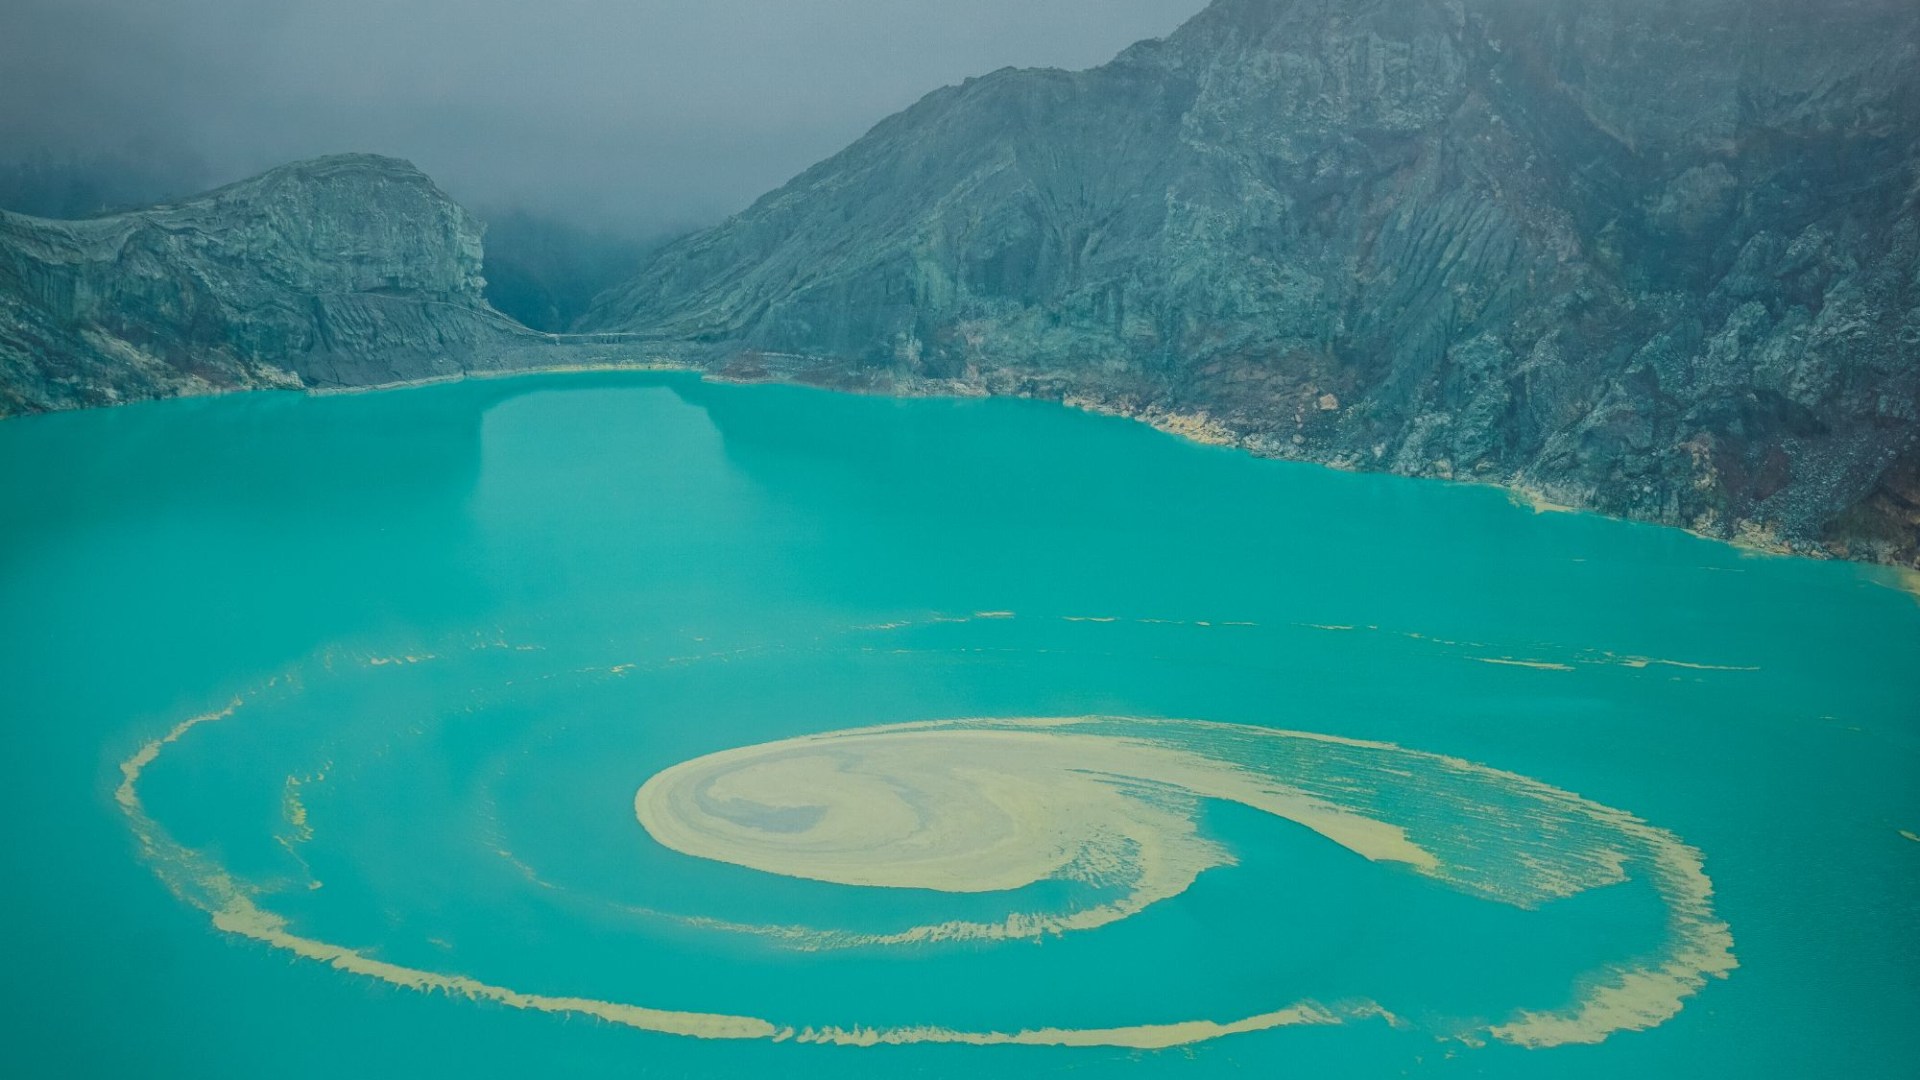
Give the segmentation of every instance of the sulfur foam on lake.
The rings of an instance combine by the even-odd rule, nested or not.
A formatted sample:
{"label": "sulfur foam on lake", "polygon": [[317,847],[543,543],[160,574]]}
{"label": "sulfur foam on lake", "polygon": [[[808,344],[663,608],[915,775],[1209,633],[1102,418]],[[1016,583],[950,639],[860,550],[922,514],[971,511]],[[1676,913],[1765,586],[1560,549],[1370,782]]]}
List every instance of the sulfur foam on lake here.
{"label": "sulfur foam on lake", "polygon": [[0,424],[0,608],[14,724],[0,788],[27,834],[8,857],[16,1055],[27,1071],[322,1075],[357,1067],[480,1075],[1221,1075],[1251,1068],[1314,1076],[1900,1075],[1920,1053],[1914,1027],[1920,884],[1920,602],[1872,568],[1758,556],[1665,529],[1524,508],[1497,491],[1275,463],[1035,402],[868,399],[663,374],[525,378],[326,399],[270,395],[161,404]]}

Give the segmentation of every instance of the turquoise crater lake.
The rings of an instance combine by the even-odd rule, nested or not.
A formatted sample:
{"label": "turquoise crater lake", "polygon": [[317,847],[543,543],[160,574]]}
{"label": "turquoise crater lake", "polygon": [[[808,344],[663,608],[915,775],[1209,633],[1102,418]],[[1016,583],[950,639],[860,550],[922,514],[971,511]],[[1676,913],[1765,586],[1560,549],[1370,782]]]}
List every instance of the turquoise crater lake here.
{"label": "turquoise crater lake", "polygon": [[386,1075],[1173,1076],[1910,1075],[1920,1042],[1920,602],[1883,569],[1754,555],[1672,530],[1519,507],[1498,491],[1264,461],[1038,402],[870,399],[659,374],[538,376],[322,399],[264,394],[31,418],[0,425],[0,676],[8,690],[0,804],[14,825],[4,856],[6,1071],[18,1075]]}

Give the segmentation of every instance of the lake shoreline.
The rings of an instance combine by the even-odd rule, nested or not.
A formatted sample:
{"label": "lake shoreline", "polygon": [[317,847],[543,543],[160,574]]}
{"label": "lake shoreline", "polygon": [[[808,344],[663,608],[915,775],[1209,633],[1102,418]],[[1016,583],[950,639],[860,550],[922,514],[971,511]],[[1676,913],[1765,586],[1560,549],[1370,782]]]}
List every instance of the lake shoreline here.
{"label": "lake shoreline", "polygon": [[[639,360],[600,359],[574,363],[463,370],[447,374],[359,385],[299,386],[272,383],[246,387],[207,387],[175,398],[221,397],[263,391],[297,391],[312,397],[333,397],[438,386],[474,380],[500,380],[526,377],[621,373],[686,373],[711,383],[742,385],[781,385],[860,396],[967,399],[995,397],[1049,402],[1090,414],[1132,420],[1195,444],[1239,451],[1255,457],[1315,465],[1344,472],[1371,473],[1492,488],[1503,492],[1514,504],[1542,513],[1580,513],[1674,529],[1695,537],[1729,545],[1745,554],[1849,562],[1890,571],[1886,585],[1920,599],[1920,563],[1909,564],[1835,551],[1821,544],[1784,541],[1761,523],[1739,520],[1723,532],[1674,521],[1609,513],[1511,477],[1400,472],[1366,467],[1362,462],[1294,453],[1268,436],[1241,430],[1202,409],[1182,410],[1151,403],[1141,404],[1063,388],[1058,394],[998,391],[981,379],[942,380],[925,378],[869,380],[864,385],[846,378],[823,377],[817,367],[785,369],[789,364],[715,366],[658,352]],[[91,408],[116,408],[158,398],[121,401]],[[776,357],[760,354],[762,360],[804,361],[804,357]],[[0,419],[18,419],[52,413],[33,413]],[[568,345],[563,334],[554,343]]]}

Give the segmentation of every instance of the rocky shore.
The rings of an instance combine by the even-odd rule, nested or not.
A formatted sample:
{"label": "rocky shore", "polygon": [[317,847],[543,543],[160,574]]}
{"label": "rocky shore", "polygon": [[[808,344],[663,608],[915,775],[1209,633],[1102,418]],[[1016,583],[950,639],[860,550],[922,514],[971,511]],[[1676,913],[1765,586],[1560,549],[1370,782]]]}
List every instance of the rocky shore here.
{"label": "rocky shore", "polygon": [[858,390],[940,388],[1086,401],[1129,415],[1206,416],[1209,438],[1341,467],[1503,484],[1552,501],[1780,549],[1914,565],[1920,545],[1920,8],[1891,0],[1848,0],[1811,7],[1772,0],[1534,2],[1518,0],[1219,0],[1167,39],[1142,43],[1093,71],[1007,70],[936,92],[729,221],[664,248],[629,284],[604,296],[582,326],[648,335],[693,363]]}
{"label": "rocky shore", "polygon": [[78,222],[0,215],[0,416],[180,394],[263,388],[348,389],[547,368],[688,366],[731,381],[789,381],[862,393],[1022,395],[1141,419],[1183,436],[1336,467],[1502,485],[1532,501],[1677,526],[1759,548],[1920,567],[1920,5],[1889,0],[1697,0],[1681,9],[1657,0],[1218,0],[1179,30],[1089,71],[1005,70],[936,92],[726,222],[666,246],[597,303],[572,334],[536,333],[491,309],[482,295],[481,226],[409,163],[358,154],[298,163],[178,204]]}

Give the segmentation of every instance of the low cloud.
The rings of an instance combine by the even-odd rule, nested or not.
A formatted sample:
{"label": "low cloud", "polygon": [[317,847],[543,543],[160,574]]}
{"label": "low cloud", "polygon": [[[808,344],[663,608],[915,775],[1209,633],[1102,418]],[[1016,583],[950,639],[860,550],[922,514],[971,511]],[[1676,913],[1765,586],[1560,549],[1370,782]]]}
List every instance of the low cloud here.
{"label": "low cloud", "polygon": [[985,0],[959,5],[900,0],[425,0],[11,0],[0,42],[0,155],[100,159],[140,165],[155,174],[222,183],[290,159],[349,149],[410,157],[471,206],[521,206],[545,215],[642,234],[687,227],[730,213],[938,86],[1004,66],[1090,67],[1140,38],[1163,35],[1203,5],[1202,0]]}

